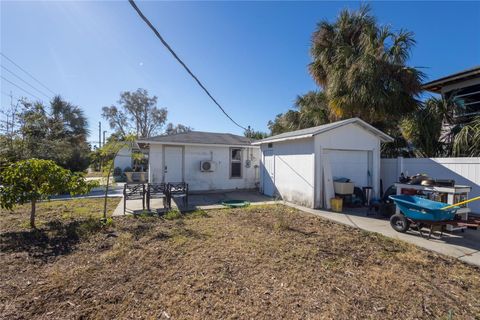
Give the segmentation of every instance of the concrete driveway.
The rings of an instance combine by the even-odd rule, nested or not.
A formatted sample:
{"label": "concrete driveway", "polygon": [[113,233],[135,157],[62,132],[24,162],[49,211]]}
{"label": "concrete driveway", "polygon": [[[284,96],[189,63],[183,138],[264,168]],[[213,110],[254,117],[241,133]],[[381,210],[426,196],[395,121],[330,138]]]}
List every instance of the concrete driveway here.
{"label": "concrete driveway", "polygon": [[399,233],[392,229],[388,220],[374,218],[370,216],[366,217],[366,209],[364,214],[358,212],[354,213],[338,213],[307,208],[289,203],[284,204],[312,214],[334,221],[357,228],[372,232],[376,232],[392,238],[402,240],[432,251],[450,256],[466,262],[480,267],[480,230],[476,230],[468,229],[463,232],[443,233],[442,239],[426,238],[422,237],[417,231],[410,230],[406,233]]}

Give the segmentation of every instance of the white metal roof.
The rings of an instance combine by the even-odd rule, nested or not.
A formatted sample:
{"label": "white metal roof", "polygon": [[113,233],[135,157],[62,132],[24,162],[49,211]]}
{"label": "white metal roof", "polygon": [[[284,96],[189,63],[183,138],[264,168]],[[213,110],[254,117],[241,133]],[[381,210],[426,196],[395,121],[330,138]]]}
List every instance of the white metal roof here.
{"label": "white metal roof", "polygon": [[252,142],[252,145],[259,145],[267,143],[285,141],[306,138],[312,137],[319,134],[329,131],[333,129],[353,123],[359,125],[366,130],[379,137],[382,142],[391,142],[394,140],[393,138],[364,121],[359,118],[352,118],[343,120],[315,127],[288,132],[266,138],[258,141]]}

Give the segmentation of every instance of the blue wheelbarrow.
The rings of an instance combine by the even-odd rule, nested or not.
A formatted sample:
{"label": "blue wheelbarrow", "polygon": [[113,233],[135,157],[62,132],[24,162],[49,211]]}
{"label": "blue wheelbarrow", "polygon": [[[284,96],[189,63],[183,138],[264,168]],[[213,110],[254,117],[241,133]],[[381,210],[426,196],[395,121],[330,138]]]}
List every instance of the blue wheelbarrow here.
{"label": "blue wheelbarrow", "polygon": [[439,227],[443,236],[443,230],[446,224],[459,226],[470,227],[477,229],[480,225],[480,219],[473,218],[463,221],[456,218],[456,213],[460,205],[474,201],[480,200],[480,196],[451,205],[426,199],[418,196],[402,195],[395,195],[388,197],[393,200],[401,212],[394,214],[390,219],[390,224],[394,230],[404,233],[411,227],[416,228],[423,237],[421,229],[425,226],[430,226],[430,232],[427,238],[430,238],[434,227]]}
{"label": "blue wheelbarrow", "polygon": [[432,230],[432,226],[443,226],[455,220],[455,216],[457,211],[460,207],[430,200],[418,196],[402,195],[389,196],[395,203],[401,212],[391,216],[390,221],[392,228],[398,232],[406,232],[411,227],[415,227],[419,232],[423,226],[430,225],[430,237]]}

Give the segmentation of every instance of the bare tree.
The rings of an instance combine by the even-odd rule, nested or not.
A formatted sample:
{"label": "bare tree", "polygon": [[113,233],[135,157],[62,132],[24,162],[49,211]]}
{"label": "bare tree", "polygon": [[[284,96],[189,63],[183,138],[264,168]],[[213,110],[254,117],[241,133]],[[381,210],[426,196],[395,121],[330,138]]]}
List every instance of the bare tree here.
{"label": "bare tree", "polygon": [[167,119],[167,108],[157,108],[157,96],[150,97],[146,89],[138,89],[133,92],[128,91],[120,93],[120,99],[118,102],[118,107],[114,105],[102,108],[102,116],[109,121],[109,126],[123,136],[125,136],[131,133],[135,134],[137,138],[144,137],[149,137],[160,133]]}

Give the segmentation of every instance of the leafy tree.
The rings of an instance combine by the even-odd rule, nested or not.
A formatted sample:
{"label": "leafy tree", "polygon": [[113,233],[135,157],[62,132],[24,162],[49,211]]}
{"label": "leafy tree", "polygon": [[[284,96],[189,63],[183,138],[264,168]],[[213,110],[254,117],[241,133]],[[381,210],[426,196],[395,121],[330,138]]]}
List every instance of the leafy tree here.
{"label": "leafy tree", "polygon": [[166,128],[165,130],[165,134],[168,135],[176,134],[181,133],[189,132],[193,130],[193,128],[181,124],[177,124],[176,127],[173,123],[169,123]]}
{"label": "leafy tree", "polygon": [[244,133],[244,136],[250,139],[256,140],[260,140],[265,138],[268,137],[268,134],[264,132],[259,131],[255,131],[254,129],[249,126],[248,126]]}
{"label": "leafy tree", "polygon": [[51,196],[68,192],[72,195],[88,193],[96,184],[91,182],[86,182],[82,175],[76,174],[57,165],[52,160],[30,159],[13,163],[2,171],[0,178],[0,207],[10,209],[19,204],[31,203],[30,220],[30,224],[31,228],[35,228],[35,223],[36,203],[40,200],[47,199]]}
{"label": "leafy tree", "polygon": [[322,125],[330,122],[329,110],[326,95],[322,92],[310,91],[305,94],[297,96],[294,106],[296,110],[290,110],[283,114],[277,115],[275,119],[269,122],[268,126],[272,134],[277,134],[290,131],[312,127]]}
{"label": "leafy tree", "polygon": [[394,33],[389,27],[379,25],[367,6],[363,6],[357,11],[343,10],[335,22],[321,21],[313,34],[311,52],[314,61],[309,65],[310,72],[314,79],[324,90],[327,100],[332,120],[337,120],[353,117],[359,117],[370,123],[387,122],[395,123],[404,115],[415,110],[418,103],[417,99],[421,89],[423,73],[406,65],[411,49],[415,43],[413,33],[403,30]]}
{"label": "leafy tree", "polygon": [[[136,137],[135,135],[129,135],[125,136],[117,135],[113,139],[109,140],[104,146],[97,151],[103,165],[104,173],[106,180],[106,186],[105,188],[104,199],[103,220],[106,221],[107,217],[107,203],[108,195],[110,184],[110,178],[112,174],[114,167],[114,160],[117,155],[121,149],[126,148],[132,148]],[[124,171],[127,171],[126,167]]]}
{"label": "leafy tree", "polygon": [[272,135],[274,135],[286,132],[297,130],[299,122],[299,112],[295,110],[289,110],[285,113],[277,114],[274,120],[268,122],[268,127]]}
{"label": "leafy tree", "polygon": [[90,146],[87,142],[88,130],[88,122],[82,110],[68,102],[64,101],[60,96],[55,96],[48,107],[39,102],[32,102],[25,100],[20,101],[6,126],[10,128],[6,134],[1,136],[7,141],[0,148],[0,159],[4,159],[10,163],[16,161],[34,158],[54,160],[58,165],[74,171],[82,171],[88,167],[89,161]]}
{"label": "leafy tree", "polygon": [[157,96],[150,97],[146,89],[138,89],[132,93],[128,91],[120,93],[119,107],[113,105],[109,107],[106,106],[102,108],[102,116],[108,121],[111,128],[117,131],[119,135],[126,136],[133,132],[137,138],[144,137],[148,137],[159,134],[165,123],[167,118],[167,108],[157,108]]}

